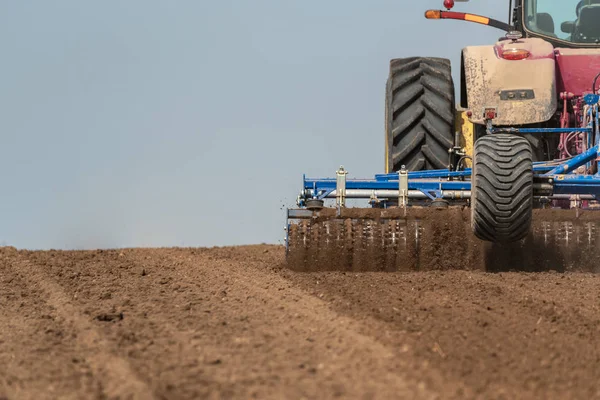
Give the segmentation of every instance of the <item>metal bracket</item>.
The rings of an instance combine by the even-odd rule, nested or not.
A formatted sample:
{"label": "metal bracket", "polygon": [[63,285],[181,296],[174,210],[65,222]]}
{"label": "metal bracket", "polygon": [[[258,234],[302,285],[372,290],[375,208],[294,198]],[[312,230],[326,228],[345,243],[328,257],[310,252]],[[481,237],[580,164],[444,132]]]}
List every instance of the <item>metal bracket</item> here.
{"label": "metal bracket", "polygon": [[335,189],[331,188],[332,189],[325,190],[321,190],[319,194],[316,198],[320,200],[326,199]]}
{"label": "metal bracket", "polygon": [[339,166],[341,167],[336,171],[336,206],[339,208],[344,208],[346,201],[346,178],[348,173],[343,166]]}
{"label": "metal bracket", "polygon": [[369,205],[370,205],[374,208],[378,208],[380,204],[381,203],[376,194],[373,190],[369,200]]}
{"label": "metal bracket", "polygon": [[486,127],[486,133],[488,134],[492,134],[493,132],[493,120],[498,117],[497,107],[485,107],[483,111],[483,117],[485,121]]}
{"label": "metal bracket", "polygon": [[433,200],[443,199],[443,195],[444,195],[442,190],[421,190],[421,192],[425,194],[430,200],[435,201]]}
{"label": "metal bracket", "polygon": [[406,209],[408,205],[408,193],[409,195],[408,186],[408,172],[403,164],[399,172],[399,206]]}

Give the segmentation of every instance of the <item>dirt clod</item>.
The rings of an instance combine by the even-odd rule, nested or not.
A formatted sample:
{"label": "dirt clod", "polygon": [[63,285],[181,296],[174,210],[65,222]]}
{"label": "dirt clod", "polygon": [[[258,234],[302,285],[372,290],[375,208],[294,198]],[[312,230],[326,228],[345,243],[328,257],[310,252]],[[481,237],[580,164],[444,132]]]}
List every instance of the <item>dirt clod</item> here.
{"label": "dirt clod", "polygon": [[125,315],[121,312],[122,313],[103,313],[99,314],[96,316],[96,320],[106,322],[118,321],[123,320],[124,316]]}

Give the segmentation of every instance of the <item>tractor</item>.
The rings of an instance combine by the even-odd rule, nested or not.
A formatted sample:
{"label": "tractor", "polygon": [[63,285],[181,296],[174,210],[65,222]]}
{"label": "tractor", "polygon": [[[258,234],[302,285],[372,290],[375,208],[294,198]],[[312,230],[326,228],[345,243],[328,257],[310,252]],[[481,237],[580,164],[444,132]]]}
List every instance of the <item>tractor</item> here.
{"label": "tractor", "polygon": [[[357,247],[379,246],[382,254],[399,249],[397,243],[421,242],[428,228],[422,221],[448,221],[442,212],[458,206],[468,215],[469,233],[481,241],[500,245],[521,244],[532,235],[542,236],[546,247],[552,247],[584,241],[590,246],[596,239],[595,211],[600,193],[600,172],[598,168],[600,136],[598,81],[600,77],[600,0],[517,0],[508,2],[509,20],[505,22],[483,16],[454,11],[455,0],[444,0],[444,10],[427,10],[424,17],[430,20],[452,19],[487,25],[502,31],[502,35],[494,45],[466,47],[462,50],[458,102],[449,60],[435,57],[411,57],[391,60],[385,100],[385,172],[370,179],[350,179],[342,166],[334,178],[311,179],[305,177],[296,208],[288,210],[287,241],[288,253],[299,252],[307,263],[307,254],[316,254],[312,246],[353,253]],[[369,210],[348,209],[346,199],[366,199]],[[428,208],[442,211],[431,218]],[[326,199],[336,199],[332,207],[327,206]]]}

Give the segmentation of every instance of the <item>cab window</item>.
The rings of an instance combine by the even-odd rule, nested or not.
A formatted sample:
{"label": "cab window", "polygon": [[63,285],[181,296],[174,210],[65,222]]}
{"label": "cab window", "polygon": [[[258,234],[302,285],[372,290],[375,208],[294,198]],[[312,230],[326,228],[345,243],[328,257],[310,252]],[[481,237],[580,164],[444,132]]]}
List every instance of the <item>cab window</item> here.
{"label": "cab window", "polygon": [[541,35],[574,43],[587,43],[600,44],[600,0],[527,0],[525,6],[525,24],[528,30]]}

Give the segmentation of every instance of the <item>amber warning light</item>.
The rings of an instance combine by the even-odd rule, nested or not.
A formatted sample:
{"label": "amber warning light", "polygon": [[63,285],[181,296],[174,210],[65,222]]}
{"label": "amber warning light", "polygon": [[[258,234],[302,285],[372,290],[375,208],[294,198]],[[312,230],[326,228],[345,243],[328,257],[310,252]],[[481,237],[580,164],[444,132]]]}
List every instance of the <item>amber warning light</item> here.
{"label": "amber warning light", "polygon": [[437,10],[428,10],[427,12],[426,10],[425,17],[428,19],[441,19],[441,11]]}
{"label": "amber warning light", "polygon": [[523,49],[519,49],[513,48],[514,49],[509,49],[502,51],[501,56],[503,58],[507,60],[522,60],[526,59],[530,56],[530,52],[527,50]]}

